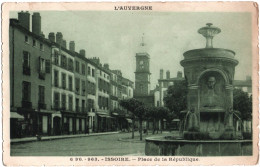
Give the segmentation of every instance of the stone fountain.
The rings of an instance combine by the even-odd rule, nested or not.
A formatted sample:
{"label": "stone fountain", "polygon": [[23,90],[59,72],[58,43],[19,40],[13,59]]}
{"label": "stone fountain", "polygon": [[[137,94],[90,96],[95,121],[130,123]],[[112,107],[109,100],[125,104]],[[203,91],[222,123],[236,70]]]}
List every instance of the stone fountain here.
{"label": "stone fountain", "polygon": [[184,58],[185,59],[180,62],[184,69],[185,78],[188,84],[187,106],[187,110],[182,112],[183,116],[182,120],[181,135],[181,139],[167,138],[146,138],[146,155],[175,155],[200,156],[235,155],[252,155],[252,140],[242,140],[241,131],[235,127],[237,123],[234,117],[233,104],[233,84],[235,69],[238,62],[235,58],[235,52],[231,50],[218,48],[213,48],[213,37],[221,32],[220,28],[215,27],[209,22],[206,26],[199,29],[198,33],[203,35],[206,39],[206,48],[201,49],[189,50],[183,54]]}

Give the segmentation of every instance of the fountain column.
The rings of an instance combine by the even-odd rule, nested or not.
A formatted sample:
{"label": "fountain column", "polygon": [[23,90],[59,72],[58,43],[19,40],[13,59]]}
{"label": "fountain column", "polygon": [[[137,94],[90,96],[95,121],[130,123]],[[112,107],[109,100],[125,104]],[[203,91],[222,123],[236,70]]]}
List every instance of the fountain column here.
{"label": "fountain column", "polygon": [[187,124],[184,130],[184,137],[188,135],[188,138],[196,138],[193,136],[204,136],[205,138],[216,139],[222,138],[223,135],[230,134],[228,138],[232,138],[234,128],[233,121],[233,114],[231,109],[233,109],[233,87],[232,83],[236,65],[238,64],[238,61],[234,59],[235,52],[227,49],[213,48],[213,40],[214,36],[220,33],[221,29],[212,25],[211,23],[207,23],[206,26],[199,29],[198,33],[203,35],[206,39],[206,47],[202,49],[198,49],[190,50],[184,53],[184,60],[181,61],[181,64],[184,68],[184,73],[188,83],[188,92],[187,103],[188,105],[186,115],[184,118]]}

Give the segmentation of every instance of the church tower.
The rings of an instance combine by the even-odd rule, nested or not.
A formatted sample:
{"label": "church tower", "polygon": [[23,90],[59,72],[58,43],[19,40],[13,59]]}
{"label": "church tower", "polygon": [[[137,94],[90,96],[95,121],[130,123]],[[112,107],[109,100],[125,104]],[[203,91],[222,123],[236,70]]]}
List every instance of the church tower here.
{"label": "church tower", "polygon": [[[151,76],[150,69],[150,55],[144,51],[140,51],[142,52],[136,53],[136,64],[135,81],[135,96],[148,96],[150,92],[150,74]],[[143,49],[145,45],[144,41],[144,37],[142,37],[142,41],[141,45],[142,49]]]}

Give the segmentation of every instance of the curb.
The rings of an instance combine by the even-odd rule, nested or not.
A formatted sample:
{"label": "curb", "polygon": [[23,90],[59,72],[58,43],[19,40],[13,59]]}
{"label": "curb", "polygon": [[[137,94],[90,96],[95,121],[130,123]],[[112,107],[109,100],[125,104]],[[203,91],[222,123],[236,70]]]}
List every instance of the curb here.
{"label": "curb", "polygon": [[13,139],[13,142],[11,139],[10,142],[12,144],[17,144],[21,143],[34,142],[46,141],[53,140],[62,139],[75,138],[86,137],[97,136],[106,135],[117,134],[120,132],[109,132],[105,133],[96,133],[90,134],[74,135],[58,136],[44,136],[40,139],[42,140],[37,140],[36,136],[34,139],[33,137],[30,139],[23,138],[21,139]]}

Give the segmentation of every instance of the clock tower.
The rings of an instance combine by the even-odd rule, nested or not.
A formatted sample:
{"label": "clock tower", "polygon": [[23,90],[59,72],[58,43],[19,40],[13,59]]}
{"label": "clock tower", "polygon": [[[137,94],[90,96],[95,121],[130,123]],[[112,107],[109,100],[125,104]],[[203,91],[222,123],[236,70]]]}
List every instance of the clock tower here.
{"label": "clock tower", "polygon": [[[148,53],[144,52],[138,52],[140,53],[136,53],[136,64],[135,81],[135,96],[148,96],[150,92],[150,74],[151,76],[150,69],[150,57]],[[144,47],[143,36],[142,39],[141,47]]]}

